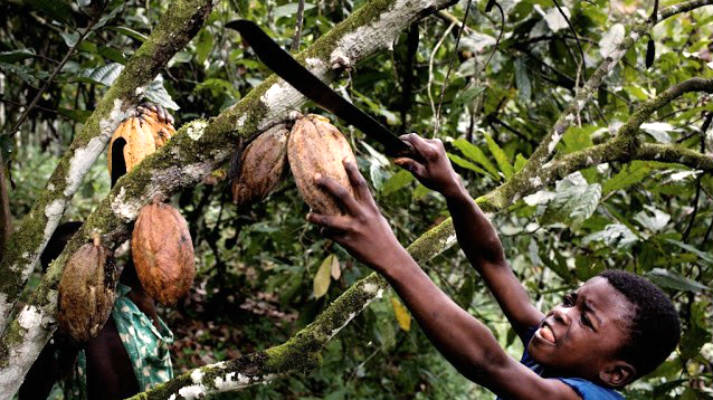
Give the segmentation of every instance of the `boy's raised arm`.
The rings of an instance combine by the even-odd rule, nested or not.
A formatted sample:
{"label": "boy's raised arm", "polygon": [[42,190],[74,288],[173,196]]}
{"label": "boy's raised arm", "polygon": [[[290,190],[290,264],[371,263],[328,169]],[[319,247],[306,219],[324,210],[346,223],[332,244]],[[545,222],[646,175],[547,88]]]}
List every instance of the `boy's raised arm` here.
{"label": "boy's raised arm", "polygon": [[346,211],[346,215],[330,216],[310,213],[309,220],[325,227],[327,235],[342,245],[354,256],[384,276],[401,297],[433,344],[462,374],[498,394],[513,399],[579,399],[578,395],[568,386],[559,380],[542,378],[507,355],[497,342],[487,327],[457,305],[431,281],[397,240],[375,203],[363,178],[354,164],[344,164],[355,192],[354,197],[331,178],[316,176],[316,182],[334,196]]}
{"label": "boy's raised arm", "polygon": [[441,141],[424,139],[413,133],[401,137],[411,144],[421,157],[421,163],[409,158],[396,159],[396,163],[408,169],[426,186],[445,195],[460,246],[473,266],[478,270],[516,332],[521,338],[529,327],[538,324],[544,315],[533,306],[524,288],[508,266],[500,240],[493,226],[470,196],[449,161]]}

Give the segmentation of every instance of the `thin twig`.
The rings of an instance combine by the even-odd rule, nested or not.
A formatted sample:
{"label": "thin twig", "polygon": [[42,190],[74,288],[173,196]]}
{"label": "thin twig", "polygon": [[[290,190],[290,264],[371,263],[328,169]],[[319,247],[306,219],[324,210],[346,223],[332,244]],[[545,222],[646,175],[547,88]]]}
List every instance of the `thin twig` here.
{"label": "thin twig", "polygon": [[[459,29],[458,32],[455,45],[455,48],[448,67],[446,76],[441,88],[438,106],[436,112],[434,129],[433,136],[438,132],[440,120],[440,112],[446,88],[447,88],[449,79],[453,66],[454,60],[458,58],[458,48],[462,33],[465,29]],[[469,13],[471,2],[473,0],[468,0],[465,12],[461,26],[465,26]]]}
{"label": "thin twig", "polygon": [[304,20],[304,0],[299,0],[297,13],[296,20],[296,29],[293,41],[292,40],[291,51],[297,51],[299,48],[302,32]]}
{"label": "thin twig", "polygon": [[436,44],[434,48],[431,53],[429,61],[429,79],[427,85],[427,92],[431,109],[435,118],[436,116],[436,107],[433,98],[431,89],[433,80],[433,67],[435,56],[440,47],[445,39],[456,24],[457,23],[451,23],[446,30],[443,35]]}

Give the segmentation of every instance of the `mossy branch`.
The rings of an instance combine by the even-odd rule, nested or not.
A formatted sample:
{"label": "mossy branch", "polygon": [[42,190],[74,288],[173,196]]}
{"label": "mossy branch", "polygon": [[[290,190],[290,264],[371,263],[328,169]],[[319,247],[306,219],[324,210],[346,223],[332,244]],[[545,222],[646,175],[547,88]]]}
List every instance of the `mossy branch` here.
{"label": "mossy branch", "polygon": [[[10,323],[0,340],[0,391],[12,395],[39,352],[55,329],[54,318],[56,310],[56,288],[66,260],[79,246],[88,240],[90,231],[98,231],[105,246],[113,248],[127,238],[129,225],[136,217],[140,208],[157,194],[170,195],[181,188],[195,185],[228,158],[242,140],[251,138],[270,126],[286,119],[287,114],[304,103],[305,99],[286,83],[272,75],[234,106],[209,121],[194,121],[182,127],[166,146],[150,156],[117,182],[112,191],[88,218],[82,228],[70,241],[63,252],[50,266],[39,284],[29,295],[28,303]],[[368,3],[330,31],[296,57],[325,81],[332,81],[339,69],[350,66],[382,49],[389,48],[403,29],[415,20],[436,9],[450,4],[451,0],[428,1],[378,0]],[[117,124],[108,129],[107,139]],[[43,221],[37,228],[42,230],[46,225]],[[101,142],[101,152],[106,142]]]}
{"label": "mossy branch", "polygon": [[148,38],[129,60],[124,69],[104,95],[60,160],[43,191],[29,213],[17,224],[17,228],[5,245],[0,270],[0,331],[5,328],[8,316],[30,273],[34,268],[47,242],[57,226],[67,206],[78,189],[84,176],[98,156],[104,149],[114,130],[138,101],[137,95],[143,86],[148,85],[174,54],[185,46],[200,28],[211,7],[211,0],[184,0],[174,2]]}
{"label": "mossy branch", "polygon": [[657,22],[664,20],[678,14],[694,10],[708,5],[713,5],[713,0],[692,0],[690,1],[686,1],[678,4],[672,5],[660,11],[658,17]]}

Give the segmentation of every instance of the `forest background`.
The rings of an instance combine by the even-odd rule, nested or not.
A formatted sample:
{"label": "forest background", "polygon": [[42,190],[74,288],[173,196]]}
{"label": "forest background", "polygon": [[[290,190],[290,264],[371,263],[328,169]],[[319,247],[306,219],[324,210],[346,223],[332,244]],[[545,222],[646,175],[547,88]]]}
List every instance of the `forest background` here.
{"label": "forest background", "polygon": [[[188,221],[196,251],[198,275],[190,294],[175,307],[160,310],[176,337],[172,350],[175,370],[187,373],[147,395],[163,399],[187,386],[200,384],[205,392],[229,391],[215,398],[485,398],[492,395],[460,376],[433,348],[392,291],[304,219],[308,210],[289,175],[268,199],[237,209],[231,202],[229,161],[254,137],[295,110],[326,114],[347,135],[383,212],[399,238],[442,289],[484,323],[513,357],[523,350],[496,304],[455,244],[445,202],[386,159],[382,147],[280,84],[226,23],[239,17],[253,20],[347,98],[397,132],[412,132],[442,139],[471,194],[494,220],[513,268],[542,310],[547,310],[572,288],[606,268],[622,268],[651,278],[673,297],[684,325],[681,345],[663,366],[626,389],[627,399],[713,398],[713,365],[711,283],[713,276],[713,129],[713,9],[711,0],[676,2],[534,0],[458,1],[322,0],[304,1],[115,1],[9,0],[0,5],[0,126],[3,258],[0,270],[0,382],[4,399],[11,395],[53,330],[57,281],[68,255],[98,229],[109,246],[117,249],[127,238],[139,208],[158,192],[169,196]],[[117,124],[142,98],[171,109],[180,131],[173,140],[110,190],[104,147]],[[37,256],[60,221],[88,221],[46,274],[37,269]],[[227,368],[239,381],[220,386],[215,380]]]}

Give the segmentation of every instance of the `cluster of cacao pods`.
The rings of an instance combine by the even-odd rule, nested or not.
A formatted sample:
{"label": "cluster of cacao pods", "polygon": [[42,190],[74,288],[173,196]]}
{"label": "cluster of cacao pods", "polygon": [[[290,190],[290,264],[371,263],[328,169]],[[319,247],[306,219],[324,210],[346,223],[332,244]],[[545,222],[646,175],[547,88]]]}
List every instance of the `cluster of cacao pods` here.
{"label": "cluster of cacao pods", "polygon": [[72,254],[66,264],[58,288],[58,313],[57,318],[60,329],[67,333],[77,342],[83,343],[96,336],[105,324],[111,312],[115,298],[114,292],[116,276],[116,271],[110,251],[102,246],[97,235],[92,243],[85,244]]}
{"label": "cluster of cacao pods", "polygon": [[247,146],[241,156],[238,172],[232,182],[233,200],[239,206],[251,203],[265,197],[277,186],[283,175],[285,168],[285,159],[287,159],[301,196],[310,207],[320,213],[330,215],[342,214],[343,212],[331,196],[316,185],[313,177],[318,173],[332,178],[353,194],[353,190],[342,162],[345,159],[356,164],[355,157],[348,142],[341,132],[324,117],[313,114],[308,114],[297,119],[289,133],[285,125],[278,125],[264,132]]}

